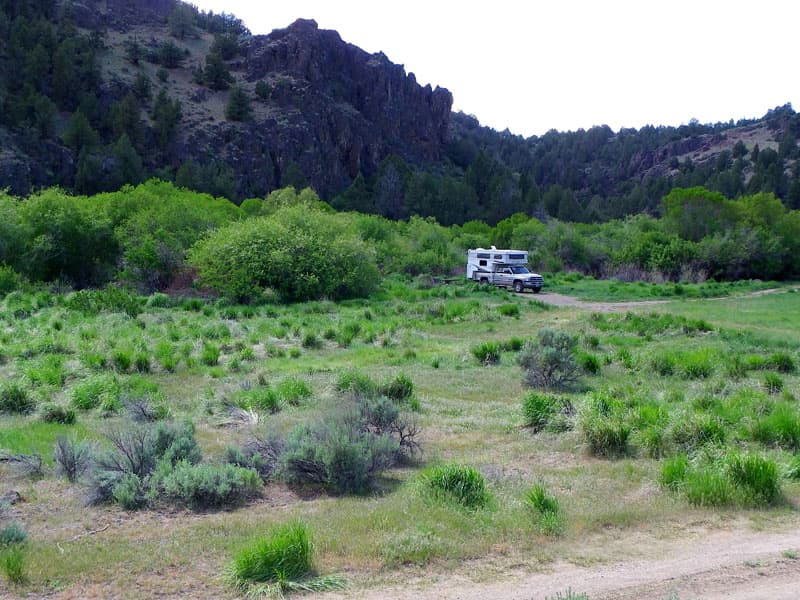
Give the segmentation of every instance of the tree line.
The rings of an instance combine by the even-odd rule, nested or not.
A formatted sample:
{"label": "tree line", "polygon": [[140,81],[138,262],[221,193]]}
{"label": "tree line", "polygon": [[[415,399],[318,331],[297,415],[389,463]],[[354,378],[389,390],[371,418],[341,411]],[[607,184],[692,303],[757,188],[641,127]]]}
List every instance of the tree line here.
{"label": "tree line", "polygon": [[638,215],[596,224],[571,223],[554,219],[541,220],[519,212],[493,226],[479,220],[445,227],[429,216],[398,220],[357,212],[338,212],[309,189],[287,187],[236,205],[226,199],[175,187],[172,183],[152,180],[136,186],[89,196],[73,196],[59,188],[47,189],[23,199],[0,192],[0,292],[6,293],[26,283],[45,282],[73,288],[98,287],[113,283],[128,285],[146,293],[169,289],[178,277],[243,302],[259,301],[266,294],[287,302],[317,298],[341,299],[371,294],[385,275],[463,274],[466,249],[493,245],[530,251],[530,267],[544,272],[573,271],[628,280],[673,281],[731,280],[744,278],[789,279],[800,276],[800,211],[789,210],[771,193],[759,193],[732,199],[701,187],[674,189],[662,199],[660,217]]}

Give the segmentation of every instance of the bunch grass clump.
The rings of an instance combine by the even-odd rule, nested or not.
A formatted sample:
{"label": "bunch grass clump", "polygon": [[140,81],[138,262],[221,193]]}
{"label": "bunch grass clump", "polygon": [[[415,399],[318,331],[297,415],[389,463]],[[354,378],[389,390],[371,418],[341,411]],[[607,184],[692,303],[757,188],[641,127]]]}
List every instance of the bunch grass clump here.
{"label": "bunch grass clump", "polygon": [[661,469],[660,482],[663,487],[683,494],[689,503],[698,506],[743,506],[760,507],[773,505],[779,501],[782,496],[778,466],[775,461],[754,453],[743,454],[733,451],[721,456],[709,456],[689,460],[686,455],[679,455],[665,461]]}
{"label": "bunch grass clump", "polygon": [[32,412],[36,406],[36,402],[29,392],[26,388],[16,383],[12,383],[3,386],[0,390],[0,413],[25,414]]}
{"label": "bunch grass clump", "polygon": [[492,499],[483,476],[475,467],[451,463],[429,469],[422,475],[423,488],[428,495],[438,501],[452,502],[462,507],[473,510],[487,507]]}
{"label": "bunch grass clump", "polygon": [[488,365],[497,364],[500,360],[502,350],[501,345],[497,342],[487,341],[479,344],[471,348],[471,352],[476,359],[483,365]]}
{"label": "bunch grass clump", "polygon": [[313,548],[308,530],[305,524],[299,521],[294,521],[274,529],[266,536],[238,553],[233,562],[233,573],[237,579],[256,582],[276,582],[303,578],[311,572]]}
{"label": "bunch grass clump", "polygon": [[536,519],[537,525],[540,531],[545,535],[556,536],[562,533],[564,526],[561,508],[558,498],[550,493],[542,483],[535,483],[527,492],[525,496],[525,503]]}

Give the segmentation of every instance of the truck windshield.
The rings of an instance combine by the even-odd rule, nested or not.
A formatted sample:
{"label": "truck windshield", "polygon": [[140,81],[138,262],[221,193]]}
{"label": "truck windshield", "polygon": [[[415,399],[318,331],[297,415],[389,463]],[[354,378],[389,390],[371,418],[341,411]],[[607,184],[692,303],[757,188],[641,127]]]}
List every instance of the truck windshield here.
{"label": "truck windshield", "polygon": [[511,268],[512,272],[515,274],[525,274],[529,272],[527,268],[525,267],[520,266],[516,266]]}

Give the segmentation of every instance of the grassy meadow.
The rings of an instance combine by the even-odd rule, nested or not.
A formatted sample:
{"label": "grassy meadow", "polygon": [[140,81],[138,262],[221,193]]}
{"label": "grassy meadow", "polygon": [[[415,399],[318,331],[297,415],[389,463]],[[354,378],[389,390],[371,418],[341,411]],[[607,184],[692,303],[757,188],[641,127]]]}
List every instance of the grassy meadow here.
{"label": "grassy meadow", "polygon": [[[10,292],[0,306],[0,499],[0,592],[11,595],[40,594],[137,598],[156,594],[235,598],[241,591],[224,576],[236,554],[286,523],[302,521],[313,543],[313,573],[338,576],[351,587],[373,586],[465,568],[474,579],[492,579],[511,569],[536,569],[558,558],[585,565],[636,553],[634,540],[680,535],[685,529],[744,522],[763,529],[797,525],[800,502],[800,293],[789,289],[766,295],[703,298],[759,289],[758,283],[690,293],[638,291],[606,282],[560,280],[557,291],[582,284],[589,299],[667,298],[670,302],[622,312],[593,312],[585,307],[549,307],[536,296],[457,284],[435,287],[389,278],[371,299],[241,307],[212,300],[90,292]],[[263,465],[232,458],[253,439],[281,439],[288,449],[298,428],[334,414],[365,389],[392,398],[416,444],[402,458],[373,471],[369,481],[355,490],[329,474],[325,484],[267,471]],[[174,461],[173,469],[228,464],[250,484],[243,496],[190,495],[187,484],[156,468],[147,481],[161,477],[160,495],[149,495],[142,479],[128,478],[100,503],[88,504],[99,458],[70,480],[53,447],[66,438],[95,457],[105,456],[121,433],[162,423],[181,424],[196,462]],[[553,360],[570,375],[563,385],[541,386],[526,365]],[[25,540],[13,541],[12,523],[24,530]],[[253,483],[242,472],[258,472],[261,480]],[[553,346],[541,332],[555,331]],[[12,489],[22,498],[10,503]]]}

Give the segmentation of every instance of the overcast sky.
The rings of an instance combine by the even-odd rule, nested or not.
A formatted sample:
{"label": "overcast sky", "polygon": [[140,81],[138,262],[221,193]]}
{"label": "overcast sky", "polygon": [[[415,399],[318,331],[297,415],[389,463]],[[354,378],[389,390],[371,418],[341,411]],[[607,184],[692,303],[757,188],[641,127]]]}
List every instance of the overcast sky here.
{"label": "overcast sky", "polygon": [[526,136],[541,134],[553,128],[563,131],[606,124],[615,130],[648,124],[679,125],[695,118],[704,123],[758,117],[771,108],[790,102],[800,110],[800,35],[800,3],[796,0],[675,0],[664,2],[659,0],[435,1],[410,0],[391,2],[340,0],[286,0],[282,2],[198,0],[191,2],[202,9],[236,14],[255,35],[285,27],[298,18],[314,18],[321,28],[337,30],[343,39],[370,52],[383,51],[389,59],[414,73],[418,81],[448,88],[454,95],[454,108],[476,116],[484,125]]}

